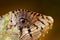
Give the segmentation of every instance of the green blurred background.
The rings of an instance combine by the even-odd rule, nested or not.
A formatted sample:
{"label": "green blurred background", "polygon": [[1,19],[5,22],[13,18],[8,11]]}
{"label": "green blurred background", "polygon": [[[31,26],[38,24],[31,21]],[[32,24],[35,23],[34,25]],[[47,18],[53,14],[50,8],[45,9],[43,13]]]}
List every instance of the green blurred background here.
{"label": "green blurred background", "polygon": [[52,30],[50,31],[49,32],[44,38],[41,39],[44,40],[60,40],[60,24],[59,26],[60,22],[59,24],[60,20],[60,0],[0,0],[0,15],[2,15],[8,12],[8,11],[18,9],[18,8],[30,10],[38,12],[42,14],[49,15],[53,17],[54,19],[54,25]]}

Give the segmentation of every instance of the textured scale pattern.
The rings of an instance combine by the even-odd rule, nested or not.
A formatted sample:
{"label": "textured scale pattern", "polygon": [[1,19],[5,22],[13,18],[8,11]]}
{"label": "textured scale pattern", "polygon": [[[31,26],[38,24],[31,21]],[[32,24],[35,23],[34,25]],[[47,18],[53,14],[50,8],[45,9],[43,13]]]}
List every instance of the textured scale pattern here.
{"label": "textured scale pattern", "polygon": [[[11,30],[12,34],[11,32],[10,35],[15,34],[15,35],[19,35],[19,39],[17,40],[39,40],[37,39],[46,33],[48,33],[48,30],[51,29],[54,21],[52,17],[50,16],[42,15],[42,14],[31,11],[23,9],[16,9],[18,10],[11,11],[6,15],[10,15],[9,19],[10,17],[9,22],[6,26],[6,31],[7,29],[9,33],[10,31],[9,30],[13,29],[11,28],[16,28],[16,29],[13,33]],[[2,18],[4,18],[4,14],[3,16],[1,19],[2,21]]]}

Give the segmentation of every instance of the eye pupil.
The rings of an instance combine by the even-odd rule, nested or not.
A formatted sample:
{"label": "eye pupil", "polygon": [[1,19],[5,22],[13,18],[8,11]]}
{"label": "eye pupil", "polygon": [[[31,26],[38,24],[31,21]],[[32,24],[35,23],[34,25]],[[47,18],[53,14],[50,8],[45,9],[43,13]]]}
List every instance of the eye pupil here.
{"label": "eye pupil", "polygon": [[25,23],[25,20],[22,20],[22,23]]}
{"label": "eye pupil", "polygon": [[20,22],[25,23],[25,19],[24,18],[20,18],[19,20]]}

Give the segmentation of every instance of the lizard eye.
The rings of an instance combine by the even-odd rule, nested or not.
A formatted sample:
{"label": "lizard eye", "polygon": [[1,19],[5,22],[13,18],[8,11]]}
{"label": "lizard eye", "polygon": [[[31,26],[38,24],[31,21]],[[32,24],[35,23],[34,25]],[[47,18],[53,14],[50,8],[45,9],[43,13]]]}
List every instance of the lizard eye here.
{"label": "lizard eye", "polygon": [[25,20],[23,18],[22,23],[25,23]]}
{"label": "lizard eye", "polygon": [[25,23],[25,19],[24,18],[20,18],[20,21],[23,23]]}

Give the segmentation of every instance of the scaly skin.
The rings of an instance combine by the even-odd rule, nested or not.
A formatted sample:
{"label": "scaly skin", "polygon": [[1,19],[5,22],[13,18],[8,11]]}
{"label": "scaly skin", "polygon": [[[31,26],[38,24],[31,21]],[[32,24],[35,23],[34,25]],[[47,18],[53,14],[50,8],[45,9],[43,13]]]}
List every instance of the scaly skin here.
{"label": "scaly skin", "polygon": [[[0,39],[3,40],[9,40],[7,39],[12,40],[36,40],[40,37],[46,33],[48,33],[48,30],[51,29],[52,26],[54,21],[52,17],[50,16],[42,15],[42,14],[31,11],[23,9],[16,9],[18,10],[11,11],[4,15],[0,17],[0,35],[2,35],[2,37]],[[5,36],[4,37],[4,35],[5,35]],[[12,37],[12,35],[13,35],[13,36]],[[14,37],[15,37],[15,38],[14,39]]]}

